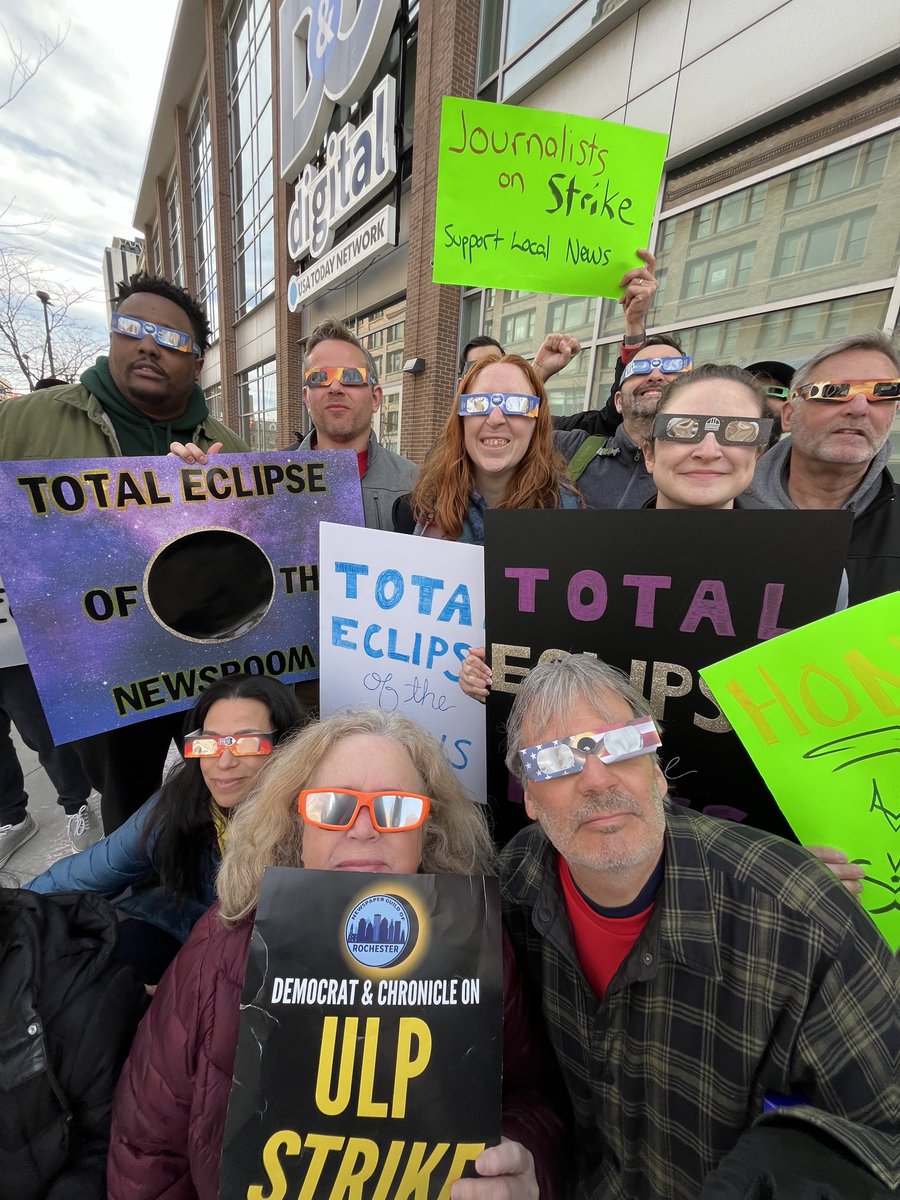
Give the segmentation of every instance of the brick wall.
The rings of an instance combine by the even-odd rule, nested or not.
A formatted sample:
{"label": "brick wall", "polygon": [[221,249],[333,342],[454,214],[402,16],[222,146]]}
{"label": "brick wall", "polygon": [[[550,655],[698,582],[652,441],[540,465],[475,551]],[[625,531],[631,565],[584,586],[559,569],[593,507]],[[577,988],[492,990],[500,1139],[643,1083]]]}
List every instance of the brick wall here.
{"label": "brick wall", "polygon": [[401,452],[419,463],[423,461],[443,424],[456,387],[457,350],[460,310],[460,288],[431,283],[439,140],[441,98],[445,95],[472,96],[475,91],[479,0],[422,0],[419,19],[410,211],[409,253],[404,358],[423,357],[428,365],[422,374],[404,376]]}

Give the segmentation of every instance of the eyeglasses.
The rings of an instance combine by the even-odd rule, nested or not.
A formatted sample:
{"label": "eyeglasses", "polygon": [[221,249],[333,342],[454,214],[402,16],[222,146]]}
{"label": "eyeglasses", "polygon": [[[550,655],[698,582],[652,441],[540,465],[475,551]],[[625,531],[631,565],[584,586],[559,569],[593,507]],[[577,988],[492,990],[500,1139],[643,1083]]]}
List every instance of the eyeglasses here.
{"label": "eyeglasses", "polygon": [[654,368],[667,375],[677,375],[692,369],[693,361],[690,356],[641,359],[636,359],[629,362],[623,371],[621,378],[622,383],[632,376],[650,374]]}
{"label": "eyeglasses", "polygon": [[763,389],[766,397],[780,401],[786,401],[790,394],[790,388],[778,385],[764,385]]}
{"label": "eyeglasses", "polygon": [[199,357],[201,353],[200,347],[187,333],[156,324],[144,321],[138,318],[116,312],[112,314],[110,330],[131,338],[140,339],[149,335],[156,344],[164,348],[186,353],[192,353]]}
{"label": "eyeglasses", "polygon": [[869,403],[891,403],[900,399],[900,380],[867,380],[863,381],[829,382],[816,382],[805,384],[795,388],[792,394],[815,403],[824,404],[838,404],[846,402],[860,394],[864,395]]}
{"label": "eyeglasses", "polygon": [[[314,368],[304,371],[304,381],[307,387],[326,387],[331,385],[336,379],[346,386],[360,386],[370,382],[370,375],[368,369],[354,366]],[[371,381],[374,385],[377,381],[373,375]]]}
{"label": "eyeglasses", "polygon": [[519,753],[525,775],[530,781],[541,781],[580,772],[584,769],[589,754],[595,756],[604,764],[612,764],[654,752],[662,744],[652,717],[648,715],[635,718],[625,723],[588,732],[576,734],[547,743],[521,749]]}
{"label": "eyeglasses", "polygon": [[723,418],[713,415],[687,415],[664,412],[655,416],[650,437],[660,440],[693,444],[700,443],[707,434],[712,433],[720,445],[735,445],[744,446],[764,444],[768,439],[774,422],[772,418],[741,417],[737,418]]}
{"label": "eyeglasses", "polygon": [[185,736],[183,751],[183,756],[187,759],[193,758],[220,757],[226,748],[235,756],[257,756],[270,754],[274,747],[274,731],[264,734],[246,734],[222,736],[207,734],[196,731]]}
{"label": "eyeglasses", "polygon": [[536,418],[541,398],[531,395],[506,393],[480,394],[460,394],[457,410],[460,416],[482,415],[490,412],[493,407],[498,407],[506,414]]}
{"label": "eyeglasses", "polygon": [[298,795],[298,810],[306,823],[325,829],[346,830],[353,826],[361,809],[367,807],[374,829],[383,833],[412,830],[422,826],[428,815],[431,803],[428,797],[412,793],[387,791],[367,792],[350,789],[304,789]]}

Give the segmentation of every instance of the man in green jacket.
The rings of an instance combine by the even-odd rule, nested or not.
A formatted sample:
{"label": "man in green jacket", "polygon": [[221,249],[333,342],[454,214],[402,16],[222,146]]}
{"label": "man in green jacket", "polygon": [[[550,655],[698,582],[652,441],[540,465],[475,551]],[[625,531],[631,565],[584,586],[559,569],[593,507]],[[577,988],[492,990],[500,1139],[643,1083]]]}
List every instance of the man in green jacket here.
{"label": "man in green jacket", "polygon": [[[210,415],[199,380],[211,331],[202,308],[187,291],[162,278],[135,275],[129,284],[120,284],[117,310],[112,317],[109,356],[100,356],[76,383],[50,388],[0,404],[0,460],[94,458],[167,454],[173,441],[192,442],[205,451],[243,452],[249,448],[238,436]],[[90,782],[101,794],[105,833],[113,831],[159,787],[171,738],[180,736],[182,719],[179,713],[116,729],[75,743]]]}

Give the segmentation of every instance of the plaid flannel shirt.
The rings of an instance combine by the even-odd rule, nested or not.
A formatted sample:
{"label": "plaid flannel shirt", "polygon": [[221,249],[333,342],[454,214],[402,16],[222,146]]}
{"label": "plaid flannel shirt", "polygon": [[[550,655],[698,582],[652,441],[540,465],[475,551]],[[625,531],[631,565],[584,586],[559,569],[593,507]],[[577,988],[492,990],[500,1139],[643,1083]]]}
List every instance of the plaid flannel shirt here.
{"label": "plaid flannel shirt", "polygon": [[541,1011],[568,1090],[574,1121],[574,1195],[595,1200],[666,1200],[696,1198],[703,1179],[761,1115],[766,1092],[805,1096],[810,1105],[791,1109],[791,1118],[811,1122],[835,1136],[890,1187],[899,1184],[898,1162],[896,961],[869,917],[843,887],[802,849],[772,835],[666,804],[665,877],[649,922],[600,1001],[579,967],[561,888],[556,852],[537,825],[522,831],[505,850],[500,864],[504,914],[535,1013]]}

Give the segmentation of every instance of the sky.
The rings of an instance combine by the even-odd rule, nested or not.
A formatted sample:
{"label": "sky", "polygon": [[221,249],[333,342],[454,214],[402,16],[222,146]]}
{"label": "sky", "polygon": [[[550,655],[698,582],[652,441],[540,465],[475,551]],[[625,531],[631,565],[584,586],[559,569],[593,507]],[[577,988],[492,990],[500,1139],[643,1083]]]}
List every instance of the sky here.
{"label": "sky", "polygon": [[[103,341],[106,319],[101,270],[103,251],[114,236],[134,237],[133,212],[177,7],[177,0],[155,0],[151,6],[101,0],[56,0],[40,5],[0,0],[0,26],[28,53],[36,50],[41,35],[65,34],[65,40],[12,102],[0,111],[0,209],[10,204],[0,221],[2,242],[37,250],[46,273],[46,290],[52,294],[54,281],[92,294],[77,311],[78,316],[97,323]],[[11,70],[9,47],[0,31],[0,101],[6,97]],[[21,226],[28,221],[45,221],[35,233]]]}

